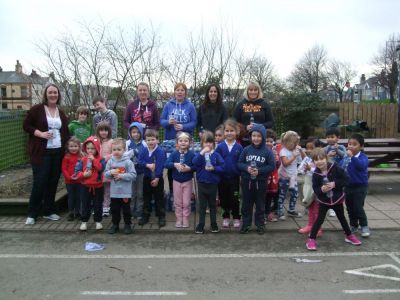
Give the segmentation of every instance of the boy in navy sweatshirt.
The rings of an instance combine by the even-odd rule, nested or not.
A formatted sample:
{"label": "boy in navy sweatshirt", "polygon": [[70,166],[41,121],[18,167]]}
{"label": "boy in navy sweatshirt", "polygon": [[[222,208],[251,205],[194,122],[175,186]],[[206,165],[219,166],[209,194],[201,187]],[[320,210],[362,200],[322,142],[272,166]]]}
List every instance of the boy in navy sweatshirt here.
{"label": "boy in navy sweatshirt", "polygon": [[242,202],[242,222],[243,222],[240,233],[247,233],[251,230],[253,207],[255,203],[256,209],[254,216],[258,234],[264,234],[264,223],[265,201],[265,197],[267,185],[267,179],[269,175],[275,168],[275,160],[273,152],[265,146],[266,136],[266,129],[260,124],[254,124],[249,133],[251,138],[251,145],[244,148],[239,158],[238,167],[241,172]]}
{"label": "boy in navy sweatshirt", "polygon": [[349,180],[345,190],[346,194],[346,205],[349,216],[352,233],[358,231],[358,226],[361,226],[361,236],[366,237],[370,236],[370,231],[368,226],[368,222],[366,214],[364,210],[364,204],[368,189],[368,158],[361,150],[364,146],[364,139],[362,135],[358,134],[353,134],[348,141],[347,157],[349,158],[349,162],[347,166],[347,173],[349,177]]}
{"label": "boy in navy sweatshirt", "polygon": [[204,131],[201,138],[201,143],[202,149],[193,159],[193,164],[196,170],[196,176],[198,185],[199,207],[200,205],[199,214],[199,222],[195,229],[195,233],[202,234],[204,233],[205,219],[206,209],[208,204],[210,210],[211,232],[214,233],[220,232],[216,220],[216,198],[218,185],[220,181],[220,173],[222,173],[224,169],[224,161],[220,154],[214,151],[215,141],[213,133],[209,131]]}
{"label": "boy in navy sweatshirt", "polygon": [[148,129],[145,133],[145,140],[147,147],[142,148],[139,154],[139,167],[144,168],[143,189],[143,196],[144,200],[143,211],[143,217],[138,224],[141,225],[148,223],[150,215],[150,204],[153,196],[154,196],[156,209],[156,215],[159,219],[158,222],[160,227],[166,226],[165,213],[165,207],[163,194],[164,190],[163,171],[164,165],[166,160],[166,156],[164,150],[158,146],[158,132],[152,129]]}

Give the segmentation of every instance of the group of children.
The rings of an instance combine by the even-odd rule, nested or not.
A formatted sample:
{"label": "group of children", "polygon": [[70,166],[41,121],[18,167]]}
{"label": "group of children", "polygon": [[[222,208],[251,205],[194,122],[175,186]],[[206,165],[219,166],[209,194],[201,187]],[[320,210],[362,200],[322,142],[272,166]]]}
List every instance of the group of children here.
{"label": "group of children", "polygon": [[[316,250],[316,237],[322,235],[321,226],[329,209],[335,212],[346,234],[345,241],[357,245],[361,244],[354,234],[361,225],[361,236],[366,237],[370,234],[363,206],[368,187],[368,159],[361,151],[364,142],[362,136],[355,134],[349,140],[348,149],[338,145],[339,133],[334,129],[328,130],[326,135],[328,146],[322,149],[315,139],[307,141],[305,151],[299,146],[300,138],[295,131],[287,131],[281,137],[281,144],[276,144],[276,136],[273,131],[255,123],[250,125],[249,136],[251,144],[244,149],[238,141],[240,127],[234,119],[228,119],[214,133],[205,130],[201,135],[201,151],[195,154],[191,149],[191,135],[185,132],[178,132],[176,136],[176,149],[168,157],[159,145],[158,132],[151,129],[144,130],[140,123],[132,123],[128,129],[129,138],[126,142],[120,138],[111,139],[112,129],[108,122],[99,122],[96,127],[96,136],[89,136],[83,142],[81,148],[82,134],[79,139],[75,136],[71,137],[67,146],[68,152],[64,158],[62,168],[69,197],[69,220],[81,218],[80,230],[87,230],[87,223],[93,211],[96,230],[102,229],[101,220],[111,212],[113,224],[108,233],[118,232],[122,212],[125,224],[124,233],[132,233],[132,215],[138,219],[138,225],[145,225],[149,220],[153,198],[159,226],[165,226],[164,180],[163,175],[164,168],[172,170],[173,194],[177,228],[189,228],[194,171],[196,172],[199,206],[199,219],[195,232],[204,234],[206,212],[209,208],[211,233],[219,232],[217,221],[217,197],[220,201],[223,219],[222,226],[238,228],[243,235],[251,230],[254,206],[254,221],[257,233],[264,234],[266,221],[285,220],[286,216],[302,217],[295,209],[298,196],[297,172],[305,174],[302,203],[308,208],[308,225],[298,231],[309,235],[306,246],[310,250]],[[345,219],[343,205],[345,200],[351,226]],[[284,203],[288,191],[291,195],[285,216]],[[88,112],[78,110],[78,120],[82,121]]]}

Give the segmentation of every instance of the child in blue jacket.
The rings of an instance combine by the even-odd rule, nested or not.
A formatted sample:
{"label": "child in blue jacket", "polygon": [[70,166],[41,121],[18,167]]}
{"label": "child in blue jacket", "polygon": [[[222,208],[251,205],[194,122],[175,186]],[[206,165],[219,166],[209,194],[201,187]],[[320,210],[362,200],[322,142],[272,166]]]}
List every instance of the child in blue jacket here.
{"label": "child in blue jacket", "polygon": [[210,210],[211,232],[214,233],[220,232],[216,220],[216,198],[218,185],[220,181],[220,175],[224,170],[224,161],[220,154],[214,151],[215,141],[213,133],[209,131],[204,131],[201,138],[201,143],[202,149],[193,159],[193,163],[196,170],[196,176],[198,185],[199,209],[199,222],[195,230],[195,233],[204,234],[205,218],[207,203]]}

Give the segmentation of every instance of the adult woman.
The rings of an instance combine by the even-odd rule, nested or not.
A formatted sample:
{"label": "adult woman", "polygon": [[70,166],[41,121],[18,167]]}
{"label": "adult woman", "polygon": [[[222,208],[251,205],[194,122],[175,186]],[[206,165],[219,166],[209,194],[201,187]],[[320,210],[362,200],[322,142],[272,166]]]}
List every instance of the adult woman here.
{"label": "adult woman", "polygon": [[195,108],[193,104],[186,98],[187,92],[187,86],[183,83],[177,83],[174,88],[174,98],[170,99],[168,103],[165,105],[161,115],[160,121],[161,125],[165,128],[165,135],[164,139],[168,140],[175,139],[177,131],[183,131],[192,134],[197,122],[197,116]]}
{"label": "adult woman", "polygon": [[[174,88],[174,98],[170,99],[168,103],[164,107],[163,111],[162,111],[160,120],[161,126],[165,127],[165,135],[164,139],[167,140],[176,139],[176,133],[180,131],[186,132],[192,135],[193,129],[195,128],[197,121],[197,117],[196,110],[193,104],[186,98],[187,92],[187,86],[183,83],[177,83]],[[169,197],[171,198],[173,194],[173,187],[172,170],[168,170],[168,176],[169,188],[170,192]]]}
{"label": "adult woman", "polygon": [[[243,95],[244,99],[238,103],[236,107],[235,106],[234,117],[235,119],[244,126],[247,132],[251,129],[254,123],[262,124],[266,129],[273,127],[273,118],[271,108],[268,102],[263,99],[263,93],[258,83],[250,81]],[[246,146],[250,144],[247,134],[242,141],[242,145]]]}
{"label": "adult woman", "polygon": [[132,122],[140,122],[146,130],[148,128],[158,130],[160,125],[159,118],[159,114],[156,102],[150,99],[150,93],[149,84],[142,82],[137,85],[137,98],[127,106],[124,119],[124,126],[127,130]]}
{"label": "adult woman", "polygon": [[55,196],[59,178],[61,173],[61,162],[65,151],[64,148],[69,137],[68,126],[68,120],[63,111],[58,109],[57,105],[61,100],[60,90],[55,84],[50,84],[45,88],[42,104],[34,105],[28,112],[23,124],[23,128],[29,135],[28,150],[33,173],[33,182],[32,189],[29,201],[28,216],[26,223],[28,225],[34,225],[37,218],[43,205],[43,212],[44,218],[55,221],[61,219],[55,212]]}
{"label": "adult woman", "polygon": [[212,84],[207,87],[205,95],[205,100],[198,110],[197,127],[200,131],[201,129],[208,130],[212,132],[215,132],[216,127],[221,124],[226,120],[228,116],[227,111],[225,107],[222,102],[222,95],[220,87],[216,84]]}

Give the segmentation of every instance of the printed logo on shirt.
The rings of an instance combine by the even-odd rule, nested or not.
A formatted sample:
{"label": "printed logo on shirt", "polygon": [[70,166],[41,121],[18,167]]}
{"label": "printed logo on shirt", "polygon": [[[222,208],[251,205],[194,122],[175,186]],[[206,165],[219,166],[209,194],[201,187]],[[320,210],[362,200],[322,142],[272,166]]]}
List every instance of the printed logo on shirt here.
{"label": "printed logo on shirt", "polygon": [[178,123],[182,124],[183,123],[188,123],[189,121],[189,116],[187,114],[185,109],[174,108],[172,112],[169,116],[169,118],[174,117]]}
{"label": "printed logo on shirt", "polygon": [[261,112],[262,110],[262,106],[259,104],[252,104],[252,103],[250,104],[244,103],[242,107],[244,112],[249,113],[254,113]]}
{"label": "printed logo on shirt", "polygon": [[250,155],[246,156],[246,162],[254,161],[262,163],[264,163],[266,159],[267,158],[255,155]]}

